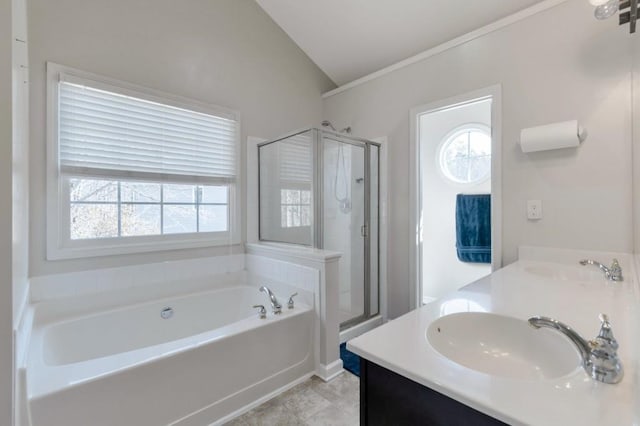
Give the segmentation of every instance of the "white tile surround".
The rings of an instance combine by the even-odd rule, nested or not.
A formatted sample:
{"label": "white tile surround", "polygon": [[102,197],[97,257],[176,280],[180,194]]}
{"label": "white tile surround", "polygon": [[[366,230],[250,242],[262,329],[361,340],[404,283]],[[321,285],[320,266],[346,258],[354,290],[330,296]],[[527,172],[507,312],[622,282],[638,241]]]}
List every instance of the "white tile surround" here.
{"label": "white tile surround", "polygon": [[[326,336],[322,331],[327,316],[321,312],[322,289],[320,284],[326,273],[322,265],[327,261],[332,262],[340,257],[338,253],[319,251],[294,250],[272,247],[265,249],[271,253],[289,254],[289,259],[285,260],[253,254],[243,254],[154,263],[33,277],[30,284],[31,291],[30,304],[44,304],[47,309],[40,309],[38,321],[51,321],[57,318],[81,315],[115,307],[238,284],[246,284],[258,287],[264,285],[271,288],[285,307],[290,295],[297,292],[296,301],[314,307],[318,319],[316,323],[314,356],[318,375],[326,380],[341,372],[341,364],[337,350],[338,328],[331,335],[330,341],[335,340],[334,357],[327,363],[327,357],[320,354],[320,350],[327,347]],[[32,320],[31,308],[26,307],[22,326],[17,334],[26,349]],[[263,303],[269,309],[266,295]]]}
{"label": "white tile surround", "polygon": [[339,345],[340,341],[339,332],[339,261],[342,254],[338,252],[278,243],[247,243],[246,248],[248,253],[275,260],[282,261],[312,268],[319,271],[319,307],[318,314],[320,330],[320,338],[318,342],[319,350],[319,360],[316,374],[324,380],[328,380],[342,373],[342,361],[339,355]]}
{"label": "white tile surround", "polygon": [[203,284],[198,282],[214,275],[218,277],[222,275],[243,272],[245,264],[244,255],[230,255],[146,264],[83,271],[41,276],[31,278],[31,303],[116,291],[130,290],[154,284],[153,297],[163,296],[166,291],[181,292],[199,289],[187,287],[172,288],[171,284],[177,281],[196,282],[198,287]]}

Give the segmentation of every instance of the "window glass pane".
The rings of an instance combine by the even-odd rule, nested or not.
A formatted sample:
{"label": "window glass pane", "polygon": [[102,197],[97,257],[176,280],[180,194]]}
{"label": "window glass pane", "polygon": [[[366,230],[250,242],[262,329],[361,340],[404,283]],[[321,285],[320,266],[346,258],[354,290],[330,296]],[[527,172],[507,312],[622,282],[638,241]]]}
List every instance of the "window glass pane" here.
{"label": "window glass pane", "polygon": [[211,203],[228,204],[228,187],[222,186],[201,186],[201,203]]}
{"label": "window glass pane", "polygon": [[300,204],[300,191],[298,190],[289,190],[290,194],[291,204]]}
{"label": "window glass pane", "polygon": [[298,206],[290,206],[289,208],[291,209],[292,213],[292,221],[291,226],[298,227],[301,225],[300,211],[300,207]]}
{"label": "window glass pane", "polygon": [[469,160],[465,157],[456,157],[446,162],[447,171],[454,180],[461,182],[466,182],[468,179],[468,164]]}
{"label": "window glass pane", "polygon": [[470,135],[470,156],[491,156],[491,138],[487,134],[479,132],[472,132]]}
{"label": "window glass pane", "polygon": [[112,201],[117,202],[118,192],[117,181],[105,180],[83,179],[74,179],[69,179],[70,191],[70,200],[82,202],[91,201],[107,202]]}
{"label": "window glass pane", "polygon": [[469,181],[474,182],[483,179],[489,175],[491,170],[491,157],[484,156],[486,157],[469,158]]}
{"label": "window glass pane", "polygon": [[163,205],[163,233],[167,234],[178,233],[192,233],[197,231],[197,213],[195,205]]}
{"label": "window glass pane", "polygon": [[72,240],[83,239],[90,239],[116,237],[118,236],[118,208],[117,204],[71,204],[70,209],[70,236]]}
{"label": "window glass pane", "polygon": [[160,235],[160,225],[161,221],[160,214],[160,204],[121,204],[121,230],[122,236]]}
{"label": "window glass pane", "polygon": [[302,206],[300,210],[301,214],[301,218],[300,220],[301,226],[310,226],[311,224],[311,208],[308,206]]}
{"label": "window glass pane", "polygon": [[167,184],[163,184],[163,201],[166,203],[196,203],[195,195],[195,191],[196,187],[193,185],[185,185]]}
{"label": "window glass pane", "polygon": [[199,208],[199,232],[218,232],[227,231],[228,227],[228,207],[225,205],[220,206],[216,205],[212,206],[210,205],[201,205]]}
{"label": "window glass pane", "polygon": [[[296,225],[297,212],[297,208],[294,206],[286,206],[286,219],[287,217],[286,226],[288,227],[292,227],[297,226],[299,225]],[[299,218],[298,221],[299,223]]]}
{"label": "window glass pane", "polygon": [[[204,232],[227,232],[229,228],[229,186],[199,186],[194,185],[164,184],[149,182],[133,182],[75,178],[69,180],[71,197],[70,208],[70,239],[89,239]],[[283,219],[283,226],[292,226],[300,221],[299,206],[294,205],[289,220]],[[199,187],[201,197],[200,206],[196,196]],[[118,200],[118,184],[120,188],[120,200]],[[291,193],[300,192],[295,190],[287,190]],[[288,194],[288,198],[295,199],[292,195]],[[120,215],[120,225],[118,225],[118,215]]]}
{"label": "window glass pane", "polygon": [[491,166],[491,137],[488,131],[481,128],[469,126],[458,131],[445,140],[440,149],[440,163],[443,174],[449,179],[457,183],[472,184],[478,183],[486,178],[490,176]]}
{"label": "window glass pane", "polygon": [[161,192],[161,185],[157,183],[121,182],[121,202],[160,202]]}
{"label": "window glass pane", "polygon": [[306,205],[310,205],[311,201],[311,191],[308,191],[305,190],[301,191],[301,204]]}

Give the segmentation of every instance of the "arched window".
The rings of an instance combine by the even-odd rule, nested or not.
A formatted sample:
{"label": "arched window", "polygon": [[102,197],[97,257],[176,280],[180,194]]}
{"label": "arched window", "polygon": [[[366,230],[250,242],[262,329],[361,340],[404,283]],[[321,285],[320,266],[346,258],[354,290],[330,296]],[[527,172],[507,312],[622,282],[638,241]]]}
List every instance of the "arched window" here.
{"label": "arched window", "polygon": [[471,185],[480,183],[491,176],[491,137],[490,130],[486,125],[471,123],[457,128],[448,134],[441,144],[438,154],[438,164],[443,175],[452,182],[459,184]]}

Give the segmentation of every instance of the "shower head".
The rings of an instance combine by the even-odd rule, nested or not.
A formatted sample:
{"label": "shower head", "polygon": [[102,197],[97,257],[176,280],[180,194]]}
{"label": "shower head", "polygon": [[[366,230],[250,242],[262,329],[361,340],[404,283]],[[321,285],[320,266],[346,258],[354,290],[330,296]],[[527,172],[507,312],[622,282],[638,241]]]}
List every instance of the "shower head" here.
{"label": "shower head", "polygon": [[[338,132],[338,130],[334,127],[330,121],[326,120],[325,120],[321,122],[321,124],[323,127],[327,127],[331,128],[334,132]],[[344,133],[351,134],[351,130],[352,131],[350,126],[348,126],[339,131],[339,133]]]}
{"label": "shower head", "polygon": [[325,120],[320,124],[324,127],[330,127],[332,130],[337,132],[337,131],[333,125],[332,125],[330,121],[326,120]]}

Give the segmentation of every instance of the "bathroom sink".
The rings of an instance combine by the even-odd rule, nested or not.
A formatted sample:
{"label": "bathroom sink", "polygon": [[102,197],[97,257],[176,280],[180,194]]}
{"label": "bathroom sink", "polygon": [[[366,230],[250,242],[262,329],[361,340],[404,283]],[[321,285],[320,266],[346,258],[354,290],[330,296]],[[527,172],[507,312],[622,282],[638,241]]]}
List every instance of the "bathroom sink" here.
{"label": "bathroom sink", "polygon": [[447,358],[463,366],[486,374],[514,379],[550,379],[567,375],[580,367],[580,357],[577,351],[567,338],[556,332],[546,329],[533,329],[525,320],[489,313],[465,312],[444,316],[431,323],[426,332],[427,340],[434,349]]}

